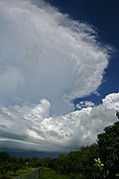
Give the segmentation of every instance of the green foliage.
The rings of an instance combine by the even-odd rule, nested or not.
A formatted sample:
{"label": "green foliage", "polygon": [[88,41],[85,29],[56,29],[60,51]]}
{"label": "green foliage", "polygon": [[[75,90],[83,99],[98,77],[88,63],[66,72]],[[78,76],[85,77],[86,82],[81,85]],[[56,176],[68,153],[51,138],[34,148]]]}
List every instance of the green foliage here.
{"label": "green foliage", "polygon": [[11,168],[10,163],[10,155],[8,153],[4,152],[0,152],[0,172],[4,178],[6,174],[8,171],[10,171]]}
{"label": "green foliage", "polygon": [[115,122],[117,123],[114,123],[114,125],[106,127],[104,130],[105,132],[101,134],[98,135],[98,141],[97,139],[98,145],[98,152],[101,159],[105,166],[104,169],[105,171],[109,170],[110,172],[110,178],[115,178],[115,173],[118,173],[119,171],[119,122]]}
{"label": "green foliage", "polygon": [[102,178],[106,178],[109,174],[109,170],[108,169],[105,173],[104,169],[104,165],[101,161],[99,157],[98,159],[94,159],[95,163],[94,165],[96,172],[95,173],[95,177],[102,179]]}
{"label": "green foliage", "polygon": [[25,169],[21,169],[17,170],[16,175],[19,176],[17,175],[22,175],[29,172],[34,170],[34,168],[23,168]]}
{"label": "green foliage", "polygon": [[103,163],[102,165],[100,158],[96,159],[94,159],[95,163],[94,166],[99,169],[100,172],[102,172],[104,165]]}
{"label": "green foliage", "polygon": [[71,152],[68,154],[64,156],[63,154],[59,155],[60,156],[56,159],[51,160],[47,166],[55,170],[60,174],[70,175],[71,178],[82,178],[80,179],[91,178],[89,179],[93,178],[93,174],[92,173],[94,169],[93,165],[94,163],[93,159],[95,158],[93,157],[97,158],[97,146],[98,145],[94,144],[93,145],[85,147],[82,147],[79,151],[75,151]]}
{"label": "green foliage", "polygon": [[38,179],[69,179],[71,178],[65,175],[57,174],[55,170],[49,168],[45,168],[43,172],[42,173],[41,177]]}
{"label": "green foliage", "polygon": [[21,166],[19,162],[18,158],[11,156],[10,159],[10,163],[11,169],[9,170],[13,171],[14,175],[16,174],[17,170],[18,170],[22,167]]}
{"label": "green foliage", "polygon": [[[23,158],[19,158],[11,156],[8,153],[4,152],[0,152],[0,178],[5,179],[13,177],[13,175],[20,175],[24,173],[28,173],[26,172],[33,170],[30,168],[25,168],[25,159]],[[26,169],[23,169],[24,168]]]}
{"label": "green foliage", "polygon": [[117,177],[119,177],[119,174],[114,175]]}

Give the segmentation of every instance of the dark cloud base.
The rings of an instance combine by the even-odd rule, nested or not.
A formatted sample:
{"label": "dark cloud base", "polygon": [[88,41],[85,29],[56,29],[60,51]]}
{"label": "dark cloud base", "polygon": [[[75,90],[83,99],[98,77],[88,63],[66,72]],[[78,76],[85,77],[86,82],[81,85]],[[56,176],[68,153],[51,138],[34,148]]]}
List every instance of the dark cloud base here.
{"label": "dark cloud base", "polygon": [[[20,150],[20,151],[17,149],[12,150],[5,148],[1,148],[0,151],[1,153],[3,151],[8,153],[13,156],[20,157],[31,158],[32,157],[45,158],[46,157],[57,158],[59,154],[62,154],[59,152],[54,152],[48,151],[50,152],[46,151],[48,152],[42,151],[38,152],[34,151],[30,151]],[[63,153],[64,155],[68,153]]]}

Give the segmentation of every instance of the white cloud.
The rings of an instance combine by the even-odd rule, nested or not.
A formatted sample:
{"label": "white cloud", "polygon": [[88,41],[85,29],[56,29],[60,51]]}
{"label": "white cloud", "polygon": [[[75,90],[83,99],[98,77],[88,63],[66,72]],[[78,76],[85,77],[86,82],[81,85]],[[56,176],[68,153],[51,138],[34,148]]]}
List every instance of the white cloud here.
{"label": "white cloud", "polygon": [[10,95],[16,91],[16,90],[21,89],[24,84],[24,80],[21,74],[17,68],[12,66],[7,66],[7,64],[4,68],[4,66],[0,67],[0,84],[1,82],[0,89],[0,96],[4,95],[3,96],[6,94],[8,97],[9,93]]}
{"label": "white cloud", "polygon": [[76,104],[76,109],[80,109],[88,107],[94,107],[95,105],[93,102],[89,101],[82,101],[78,104]]}
{"label": "white cloud", "polygon": [[118,112],[119,110],[119,91],[118,93],[114,93],[110,94],[103,99],[103,105],[107,107],[108,108],[113,108],[117,110]]}
{"label": "white cloud", "polygon": [[[18,104],[22,105],[26,101],[31,104],[35,103],[39,103],[39,100],[44,99],[48,99],[50,102],[52,107],[50,111],[52,114],[61,115],[73,111],[73,105],[71,102],[73,99],[82,97],[88,95],[93,92],[95,92],[101,83],[104,71],[108,64],[108,54],[106,48],[101,48],[95,39],[95,32],[89,25],[72,20],[66,15],[61,14],[58,10],[52,7],[41,0],[37,1],[23,0],[0,0],[0,38],[2,43],[0,45],[0,84],[2,84],[0,96],[0,100],[4,105],[13,104]],[[19,101],[14,99],[21,99]]]}
{"label": "white cloud", "polygon": [[[51,117],[49,114],[50,107],[50,103],[45,99],[41,101],[39,105],[29,106],[25,106],[21,107],[17,106],[6,108],[3,106],[0,107],[0,145],[6,147],[10,144],[9,148],[15,148],[31,150],[36,150],[43,151],[41,150],[50,151],[67,151],[79,149],[79,147],[92,144],[92,143],[96,142],[97,134],[102,132],[105,127],[112,124],[118,120],[115,115],[115,110],[119,109],[119,97],[118,99],[119,93],[109,94],[103,99],[103,103],[98,106],[84,108],[70,113],[66,115],[57,116]],[[115,100],[110,100],[111,97]],[[106,98],[106,104],[109,104],[105,105],[105,100]],[[114,105],[116,100],[116,106]]]}
{"label": "white cloud", "polygon": [[38,0],[0,0],[0,37],[1,41],[0,46],[0,85],[0,100],[1,104],[0,109],[0,146],[12,148],[35,150],[66,151],[76,149],[83,145],[87,145],[95,142],[97,133],[103,131],[104,127],[117,121],[116,117],[113,115],[119,106],[119,102],[118,94],[110,94],[103,100],[103,104],[96,107],[91,101],[86,101],[79,104],[82,109],[79,111],[74,111],[72,101],[73,99],[83,97],[92,93],[98,93],[97,90],[102,81],[105,68],[107,68],[109,56],[106,48],[101,47],[96,40],[96,34],[94,31],[89,25],[72,20],[66,15],[61,14],[58,10],[52,7],[41,0],[37,1]]}

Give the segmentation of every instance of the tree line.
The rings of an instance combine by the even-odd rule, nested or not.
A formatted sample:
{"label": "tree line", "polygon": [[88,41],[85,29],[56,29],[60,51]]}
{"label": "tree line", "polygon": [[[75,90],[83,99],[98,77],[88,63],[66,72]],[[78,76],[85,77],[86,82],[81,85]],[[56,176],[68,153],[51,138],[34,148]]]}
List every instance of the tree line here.
{"label": "tree line", "polygon": [[43,160],[45,159],[39,159],[35,157],[30,158],[26,158],[20,157],[11,156],[6,152],[0,152],[0,173],[1,177],[0,178],[2,177],[4,179],[7,177],[5,176],[11,176],[11,175],[15,176],[17,171],[19,170],[23,170],[23,173],[27,168],[27,170],[31,168],[36,168],[42,166],[43,166],[44,162]]}
{"label": "tree line", "polygon": [[[25,158],[19,157],[21,158],[14,157],[5,152],[0,152],[0,171],[3,175],[7,172],[11,170],[15,173],[20,168],[27,167],[31,167],[35,168],[38,167],[43,166],[51,168],[55,170],[60,174],[63,174],[68,175],[73,179],[73,178],[84,179],[90,178],[91,179],[104,179],[102,178],[110,179],[114,179],[119,177],[119,122],[115,122],[114,124],[109,126],[105,128],[103,133],[97,135],[97,143],[95,143],[89,146],[83,147],[78,151],[73,151],[69,153],[66,155],[60,154],[57,159],[56,157],[55,159],[51,158],[44,158],[40,159],[35,157],[29,158]],[[119,112],[115,113],[119,119]]]}

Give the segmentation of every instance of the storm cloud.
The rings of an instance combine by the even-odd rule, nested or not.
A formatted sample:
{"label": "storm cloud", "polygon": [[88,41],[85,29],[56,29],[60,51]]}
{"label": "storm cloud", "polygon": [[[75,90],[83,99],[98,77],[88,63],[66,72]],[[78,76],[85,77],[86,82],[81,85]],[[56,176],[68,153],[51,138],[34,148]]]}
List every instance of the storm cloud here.
{"label": "storm cloud", "polygon": [[0,100],[5,104],[17,104],[21,105],[25,102],[34,103],[38,104],[41,99],[47,99],[52,104],[51,114],[66,114],[69,112],[73,111],[72,99],[83,97],[96,91],[102,81],[104,71],[108,64],[108,54],[106,48],[101,47],[96,40],[96,33],[89,25],[72,20],[66,15],[61,14],[58,10],[40,0],[39,3],[36,1],[39,6],[33,4],[28,0],[10,0],[0,0],[0,37],[1,41],[0,48],[0,85]]}
{"label": "storm cloud", "polygon": [[[66,14],[64,15],[55,8],[41,0],[37,1],[23,0],[0,0],[0,78],[0,135],[0,145],[8,148],[15,147],[23,149],[57,151],[73,150],[78,148],[83,145],[89,145],[96,141],[96,135],[103,130],[106,125],[111,124],[117,120],[114,114],[118,107],[118,94],[110,94],[103,100],[101,105],[97,106],[90,101],[82,102],[78,105],[80,110],[74,111],[73,99],[80,98],[95,93],[102,82],[104,73],[108,65],[109,56],[108,53],[108,48],[101,45],[96,39],[96,32],[88,24],[73,20]],[[116,100],[116,108],[115,106],[112,98]],[[110,100],[113,105],[109,108]]]}

